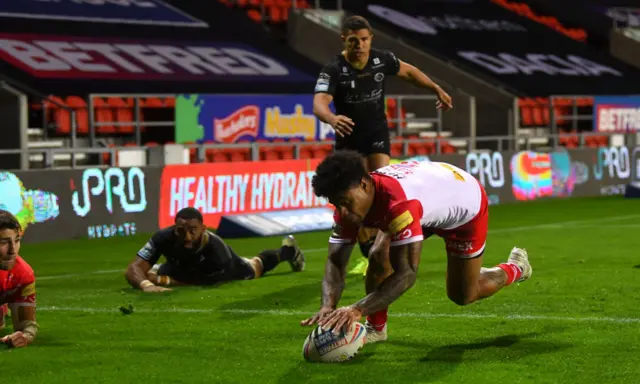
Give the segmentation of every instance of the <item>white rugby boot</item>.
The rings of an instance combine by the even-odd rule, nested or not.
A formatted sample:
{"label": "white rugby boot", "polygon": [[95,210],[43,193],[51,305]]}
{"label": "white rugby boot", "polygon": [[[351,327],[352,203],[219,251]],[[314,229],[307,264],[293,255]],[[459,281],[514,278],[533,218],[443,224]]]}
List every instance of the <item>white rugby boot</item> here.
{"label": "white rugby boot", "polygon": [[516,265],[521,271],[521,277],[515,282],[522,282],[529,279],[532,274],[532,267],[529,261],[528,256],[527,250],[515,247],[511,251],[511,252],[507,262]]}
{"label": "white rugby boot", "polygon": [[294,247],[295,256],[289,263],[293,271],[300,272],[304,270],[305,266],[305,258],[296,241],[293,235],[288,235],[283,238],[281,246]]}
{"label": "white rugby boot", "polygon": [[387,334],[387,326],[386,323],[382,331],[376,331],[373,326],[366,320],[365,326],[367,333],[365,341],[365,344],[369,344],[374,343],[386,341],[388,337]]}

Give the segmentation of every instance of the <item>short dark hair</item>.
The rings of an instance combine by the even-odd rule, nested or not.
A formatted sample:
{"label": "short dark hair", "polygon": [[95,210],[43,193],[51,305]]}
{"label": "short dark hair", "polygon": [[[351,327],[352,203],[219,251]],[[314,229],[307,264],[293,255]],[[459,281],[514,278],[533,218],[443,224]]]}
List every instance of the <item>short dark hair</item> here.
{"label": "short dark hair", "polygon": [[193,207],[187,207],[182,209],[176,214],[175,218],[176,222],[179,219],[188,220],[195,219],[199,221],[201,223],[203,223],[203,217],[200,211]]}
{"label": "short dark hair", "polygon": [[14,215],[9,212],[5,210],[0,210],[0,230],[5,229],[10,229],[18,231],[19,233],[22,232],[22,227],[18,220]]}
{"label": "short dark hair", "polygon": [[349,17],[344,20],[342,27],[342,34],[345,35],[349,30],[354,31],[360,30],[362,29],[366,29],[370,32],[372,32],[372,29],[368,21],[362,16],[355,15]]}
{"label": "short dark hair", "polygon": [[315,194],[319,197],[329,198],[341,193],[354,186],[360,183],[362,179],[369,177],[365,167],[365,160],[363,156],[355,151],[343,150],[345,151],[337,151],[325,158],[318,166],[315,174],[312,179],[312,185]]}

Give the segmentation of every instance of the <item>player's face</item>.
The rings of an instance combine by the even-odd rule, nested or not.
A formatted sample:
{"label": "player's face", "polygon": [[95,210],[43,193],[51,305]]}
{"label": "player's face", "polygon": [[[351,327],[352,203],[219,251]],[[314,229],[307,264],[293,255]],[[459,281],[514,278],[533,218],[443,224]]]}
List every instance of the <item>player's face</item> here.
{"label": "player's face", "polygon": [[359,29],[361,30],[353,31],[349,30],[346,35],[342,35],[343,40],[347,54],[351,58],[358,59],[362,57],[366,57],[369,53],[371,45],[372,35],[370,31],[366,29]]}
{"label": "player's face", "polygon": [[12,269],[15,263],[16,259],[19,252],[21,239],[18,231],[11,229],[2,229],[0,232],[0,270],[8,270]]}
{"label": "player's face", "polygon": [[175,233],[182,243],[183,247],[190,249],[198,247],[202,238],[204,231],[204,224],[199,222],[197,219],[192,219],[188,220],[182,219],[177,219],[175,227]]}
{"label": "player's face", "polygon": [[363,179],[360,184],[351,188],[334,198],[330,199],[330,202],[334,205],[342,220],[344,220],[356,225],[361,225],[370,209],[372,205],[373,201],[372,185],[369,184]]}

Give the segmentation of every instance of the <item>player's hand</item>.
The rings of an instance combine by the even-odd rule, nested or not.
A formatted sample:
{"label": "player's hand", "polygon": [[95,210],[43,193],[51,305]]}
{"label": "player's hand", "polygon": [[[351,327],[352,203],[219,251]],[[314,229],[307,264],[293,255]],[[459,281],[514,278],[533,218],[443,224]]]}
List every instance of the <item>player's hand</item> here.
{"label": "player's hand", "polygon": [[155,285],[151,285],[141,289],[143,292],[147,292],[151,293],[152,292],[159,292],[170,291],[173,289]]}
{"label": "player's hand", "polygon": [[442,109],[443,111],[447,111],[453,108],[452,102],[452,98],[441,88],[438,88],[437,93],[438,100],[436,104],[437,109]]}
{"label": "player's hand", "polygon": [[350,306],[346,307],[343,307],[336,310],[319,321],[320,326],[325,329],[333,329],[334,334],[339,334],[341,330],[348,331],[353,323],[360,320],[362,316],[362,311],[355,307]]}
{"label": "player's hand", "polygon": [[336,115],[331,123],[331,125],[334,129],[337,135],[344,137],[350,135],[353,131],[352,127],[354,126],[353,121],[349,118],[345,116],[341,115]]}
{"label": "player's hand", "polygon": [[26,347],[29,343],[27,336],[25,336],[23,332],[17,331],[10,335],[4,337],[0,339],[1,342],[7,345],[11,348],[17,348]]}
{"label": "player's hand", "polygon": [[301,326],[310,326],[316,324],[321,320],[334,311],[334,309],[330,307],[322,307],[315,315],[301,322]]}

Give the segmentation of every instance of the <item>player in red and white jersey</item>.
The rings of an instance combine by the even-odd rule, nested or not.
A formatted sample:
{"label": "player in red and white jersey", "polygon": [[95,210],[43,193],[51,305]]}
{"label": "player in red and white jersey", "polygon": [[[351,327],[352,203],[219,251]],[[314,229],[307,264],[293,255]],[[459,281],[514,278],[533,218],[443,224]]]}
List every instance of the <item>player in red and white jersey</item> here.
{"label": "player in red and white jersey", "polygon": [[[507,262],[492,268],[482,268],[482,261],[488,227],[488,202],[486,194],[479,181],[465,171],[447,163],[411,161],[387,166],[370,173],[366,172],[360,155],[351,151],[341,151],[328,156],[318,167],[312,182],[316,195],[327,198],[336,208],[334,231],[329,242],[329,256],[324,275],[322,305],[320,311],[312,317],[303,321],[302,325],[317,324],[338,330],[367,315],[367,343],[386,340],[387,307],[415,283],[423,239],[435,234],[444,239],[448,258],[447,273],[447,294],[455,304],[465,305],[494,294],[504,287],[529,278],[532,271],[526,250],[513,248]],[[373,227],[381,230],[370,254],[370,267],[368,273],[376,273],[375,284],[367,287],[367,296],[353,305],[336,309],[344,284],[344,272],[360,226]]]}
{"label": "player in red and white jersey", "polygon": [[13,333],[0,338],[0,342],[12,347],[24,347],[33,342],[38,330],[38,326],[36,322],[36,302],[35,277],[32,268],[18,254],[20,246],[22,228],[17,219],[9,212],[0,209],[0,330],[4,328],[4,319],[9,307],[12,313]]}

